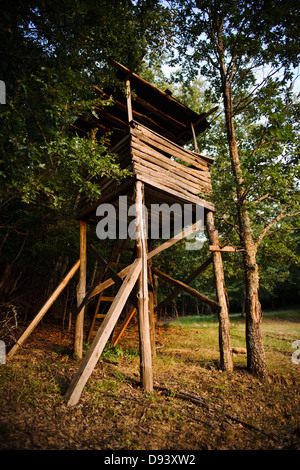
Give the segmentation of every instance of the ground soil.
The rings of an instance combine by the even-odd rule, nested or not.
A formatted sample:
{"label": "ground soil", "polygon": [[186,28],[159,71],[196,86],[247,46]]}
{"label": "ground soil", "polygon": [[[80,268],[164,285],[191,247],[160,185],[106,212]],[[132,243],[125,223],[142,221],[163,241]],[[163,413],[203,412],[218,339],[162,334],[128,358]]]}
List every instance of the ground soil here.
{"label": "ground soil", "polygon": [[[72,357],[72,332],[61,331],[61,326],[43,322],[34,332],[16,355],[0,367],[0,449],[57,450],[164,450],[217,450],[300,449],[299,382],[299,368],[292,366],[284,372],[272,369],[268,382],[262,383],[247,372],[245,354],[237,354],[233,373],[229,373],[219,370],[217,342],[217,333],[213,343],[207,341],[206,326],[190,328],[162,324],[156,328],[157,354],[153,361],[154,381],[155,388],[153,393],[147,394],[140,388],[137,326],[133,324],[127,329],[117,349],[107,353],[98,363],[84,390],[78,405],[74,407],[67,407],[63,396],[71,379],[77,370],[79,361]],[[288,364],[292,363],[285,352],[280,350],[275,354],[282,354]],[[274,345],[266,351],[270,358],[275,349]]]}

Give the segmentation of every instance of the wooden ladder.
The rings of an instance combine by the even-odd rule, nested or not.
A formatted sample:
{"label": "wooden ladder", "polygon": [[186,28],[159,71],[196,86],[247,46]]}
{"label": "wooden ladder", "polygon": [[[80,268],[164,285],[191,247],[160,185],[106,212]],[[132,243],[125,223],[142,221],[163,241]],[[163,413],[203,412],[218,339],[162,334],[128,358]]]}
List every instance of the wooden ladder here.
{"label": "wooden ladder", "polygon": [[[101,262],[105,264],[105,269],[103,273],[103,280],[107,273],[108,274],[113,275],[116,279],[116,275],[112,271],[111,267],[114,265],[118,265],[119,263],[115,263],[114,260],[118,261],[122,250],[127,250],[132,251],[132,262],[134,258],[134,248],[127,248],[126,245],[129,239],[122,241],[119,247],[115,241],[112,250],[108,264],[96,251],[91,245],[89,248],[95,257]],[[114,296],[105,295],[103,290],[99,295],[96,307],[88,332],[86,340],[89,341],[96,335],[99,328],[102,322],[106,315],[106,313],[99,313],[100,305],[103,302],[113,302],[115,298]],[[129,311],[116,336],[116,341],[114,345],[115,346],[119,340],[126,328],[131,319],[136,311],[135,307],[131,306]],[[101,323],[97,322],[100,318]],[[114,333],[113,331],[111,337],[112,337]],[[124,327],[125,323],[127,325]],[[118,281],[121,282],[121,279]]]}
{"label": "wooden ladder", "polygon": [[98,313],[100,308],[100,304],[103,302],[113,302],[113,301],[115,297],[109,296],[105,296],[103,295],[104,291],[99,294],[99,296],[96,307],[95,312],[92,319],[87,336],[87,342],[91,340],[96,334],[98,330],[100,325],[96,325],[98,319],[99,319],[103,320],[107,314],[103,313]]}

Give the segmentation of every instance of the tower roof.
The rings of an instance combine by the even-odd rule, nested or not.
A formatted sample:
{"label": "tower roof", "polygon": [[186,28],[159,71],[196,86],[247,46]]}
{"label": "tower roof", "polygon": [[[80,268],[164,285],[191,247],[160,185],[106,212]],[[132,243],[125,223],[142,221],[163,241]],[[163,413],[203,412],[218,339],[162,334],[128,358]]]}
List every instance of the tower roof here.
{"label": "tower roof", "polygon": [[[184,145],[193,138],[191,123],[193,124],[196,136],[209,127],[206,118],[218,108],[198,114],[174,98],[169,90],[162,90],[131,71],[127,68],[119,63],[114,61],[112,64],[116,71],[116,78],[122,82],[130,81],[133,119],[172,141],[180,145]],[[102,109],[95,107],[98,119],[94,116],[80,116],[72,126],[79,134],[88,132],[92,129],[98,128],[97,135],[100,136],[111,131],[110,142],[113,145],[128,132],[128,118],[126,98],[126,93],[121,87],[107,88],[103,90],[94,85],[94,92],[103,99],[113,98],[114,104],[111,106],[106,106]]]}

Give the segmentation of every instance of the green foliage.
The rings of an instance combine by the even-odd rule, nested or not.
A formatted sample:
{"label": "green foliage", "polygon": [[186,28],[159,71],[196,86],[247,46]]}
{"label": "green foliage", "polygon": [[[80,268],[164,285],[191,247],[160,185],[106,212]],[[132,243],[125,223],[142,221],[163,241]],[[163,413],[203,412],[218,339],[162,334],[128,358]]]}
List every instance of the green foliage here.
{"label": "green foliage", "polygon": [[151,41],[154,48],[160,47],[162,39],[160,33],[164,20],[157,21],[162,8],[153,1],[140,1],[133,5],[131,1],[116,2],[81,0],[72,2],[68,0],[49,2],[38,0],[29,2],[1,2],[2,11],[0,40],[1,66],[1,78],[6,84],[7,103],[0,108],[2,125],[0,138],[1,158],[0,164],[1,192],[2,201],[15,194],[26,202],[47,202],[54,207],[60,207],[72,194],[84,191],[90,196],[99,196],[99,189],[88,177],[102,175],[119,178],[124,175],[117,165],[113,157],[108,154],[103,139],[95,146],[92,139],[78,139],[69,133],[69,127],[80,113],[85,114],[94,113],[94,105],[101,107],[111,104],[97,99],[91,91],[92,85],[101,83],[107,75],[106,59],[113,58],[136,70]]}
{"label": "green foliage", "polygon": [[[89,116],[95,113],[94,104],[100,108],[111,105],[111,100],[99,100],[92,91],[92,85],[103,86],[111,81],[107,63],[112,58],[137,71],[150,43],[154,49],[159,49],[166,40],[162,32],[167,14],[156,1],[140,0],[134,3],[128,0],[118,2],[82,0],[67,0],[48,2],[40,0],[10,2],[2,0],[0,24],[0,79],[6,83],[6,104],[0,106],[0,207],[1,213],[0,238],[0,288],[3,299],[14,297],[24,310],[33,314],[36,308],[64,276],[69,265],[78,259],[78,224],[74,217],[79,195],[85,193],[94,201],[101,194],[96,178],[104,175],[114,179],[118,182],[129,173],[125,170],[121,170],[114,156],[107,151],[108,134],[100,140],[93,134],[80,139],[70,128],[80,113]],[[96,237],[93,229],[89,238],[92,242]],[[100,248],[106,254],[107,247],[104,242]],[[88,270],[94,269],[90,262]]]}
{"label": "green foliage", "polygon": [[[197,112],[207,111],[218,104],[221,111],[212,117],[211,128],[198,138],[199,148],[216,159],[212,169],[213,199],[218,211],[217,221],[222,243],[239,246],[240,240],[237,211],[236,186],[229,156],[225,122],[222,116],[222,82],[220,78],[221,57],[218,52],[216,27],[220,18],[224,18],[223,43],[225,52],[224,62],[232,94],[232,109],[245,189],[243,204],[249,210],[254,238],[261,246],[258,256],[260,271],[261,293],[268,302],[276,301],[286,293],[286,300],[297,298],[291,294],[299,291],[299,241],[297,219],[292,217],[282,218],[269,228],[278,215],[292,215],[299,210],[299,104],[291,92],[291,66],[297,65],[298,47],[299,9],[293,0],[257,3],[248,1],[174,1],[168,3],[149,0],[110,2],[85,0],[45,2],[41,0],[10,2],[2,0],[0,24],[0,79],[5,81],[7,104],[0,106],[0,207],[1,211],[0,270],[0,286],[4,267],[9,266],[10,274],[1,293],[6,297],[26,298],[30,291],[35,299],[37,286],[41,297],[48,294],[78,256],[78,225],[73,216],[79,194],[83,193],[96,200],[100,193],[95,178],[106,175],[120,181],[127,173],[118,166],[115,157],[108,152],[106,143],[109,136],[95,142],[93,134],[81,140],[69,127],[80,113],[88,115],[95,112],[93,105],[109,106],[112,102],[96,99],[91,89],[94,84],[102,86],[113,81],[107,66],[109,58],[114,58],[163,89],[169,88],[175,97]],[[180,242],[161,255],[154,261],[173,277],[183,280],[205,260],[204,251],[188,252]],[[243,298],[243,270],[241,256],[224,254],[224,267],[230,300],[237,309]],[[212,269],[210,268],[191,285],[213,298]],[[180,67],[167,78],[164,69],[169,53]],[[178,304],[194,310],[196,301],[183,292],[178,298]],[[170,289],[161,282],[160,301]],[[106,255],[111,248],[103,242],[100,249]],[[94,229],[90,228],[89,239],[95,239]]]}
{"label": "green foliage", "polygon": [[[219,104],[221,113],[215,116],[210,129],[198,141],[199,147],[215,158],[215,163],[212,168],[213,200],[217,209],[217,221],[222,243],[245,248],[245,214],[250,218],[252,240],[256,248],[260,248],[257,257],[261,275],[260,284],[262,297],[268,300],[280,297],[278,288],[293,279],[293,268],[299,273],[299,256],[296,249],[294,232],[299,226],[299,102],[293,94],[293,68],[298,64],[300,53],[297,37],[299,32],[299,7],[293,0],[286,2],[278,0],[268,2],[236,1],[176,1],[172,3],[174,35],[176,39],[176,45],[171,54],[171,64],[180,66],[178,74],[179,80],[193,80],[200,72],[207,80],[203,103]],[[225,273],[229,282],[229,298],[243,298],[243,270],[239,254],[229,260],[225,257]]]}

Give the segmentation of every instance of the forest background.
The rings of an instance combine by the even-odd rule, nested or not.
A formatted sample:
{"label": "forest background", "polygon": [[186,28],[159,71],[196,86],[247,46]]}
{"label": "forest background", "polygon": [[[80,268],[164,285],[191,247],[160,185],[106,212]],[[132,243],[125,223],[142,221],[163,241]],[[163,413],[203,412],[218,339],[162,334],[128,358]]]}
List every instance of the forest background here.
{"label": "forest background", "polygon": [[[254,41],[244,41],[239,50],[237,44],[244,28],[253,26],[253,21],[246,25],[247,10],[251,11],[252,2],[162,2],[152,0],[130,1],[48,1],[36,0],[11,2],[1,0],[0,39],[0,78],[6,84],[6,104],[0,104],[0,307],[3,315],[17,313],[19,318],[30,321],[78,257],[79,249],[79,224],[74,215],[80,194],[85,193],[96,200],[101,190],[85,176],[107,174],[120,182],[123,175],[114,157],[107,152],[104,141],[94,146],[92,140],[78,139],[69,127],[79,113],[92,113],[96,100],[91,90],[93,84],[104,86],[112,80],[107,65],[110,58],[117,60],[159,87],[170,89],[175,97],[197,112],[207,111],[216,106],[218,110],[210,119],[211,127],[197,139],[200,150],[216,158],[212,169],[213,201],[217,209],[216,222],[222,244],[240,246],[234,175],[231,169],[221,84],[198,52],[204,48],[201,32],[197,31],[197,11],[225,11],[229,17],[226,44],[233,54],[228,60],[228,68],[233,65],[231,85],[234,90],[234,111],[235,129],[242,165],[246,199],[254,236],[260,241],[256,259],[259,267],[259,296],[263,309],[300,305],[299,162],[299,100],[294,88],[299,56],[299,8],[295,2],[269,2],[272,9],[267,10],[268,2],[262,2],[261,14],[266,28],[257,22],[256,28],[271,32],[269,38],[252,29]],[[164,272],[182,281],[203,262],[208,242],[204,241],[204,250],[189,252],[181,243],[160,255],[156,262]],[[244,266],[241,253],[225,253],[223,258],[226,282],[231,312],[243,311],[245,300]],[[62,318],[65,311],[73,311],[76,300],[76,278],[52,309],[52,317]],[[176,308],[180,315],[210,312],[194,299],[183,293],[176,298]],[[208,269],[202,277],[194,280],[192,285],[201,292],[215,298],[212,270]],[[95,227],[90,227],[89,239],[95,243],[106,258],[110,244],[96,239]],[[93,260],[88,264],[88,281],[94,276],[96,267]],[[168,293],[167,286],[159,284],[159,301]],[[277,54],[264,44],[277,45]],[[170,305],[168,315],[174,314],[175,305]],[[248,58],[260,57],[255,63]],[[109,105],[98,100],[96,105]],[[235,3],[241,8],[234,10]]]}

